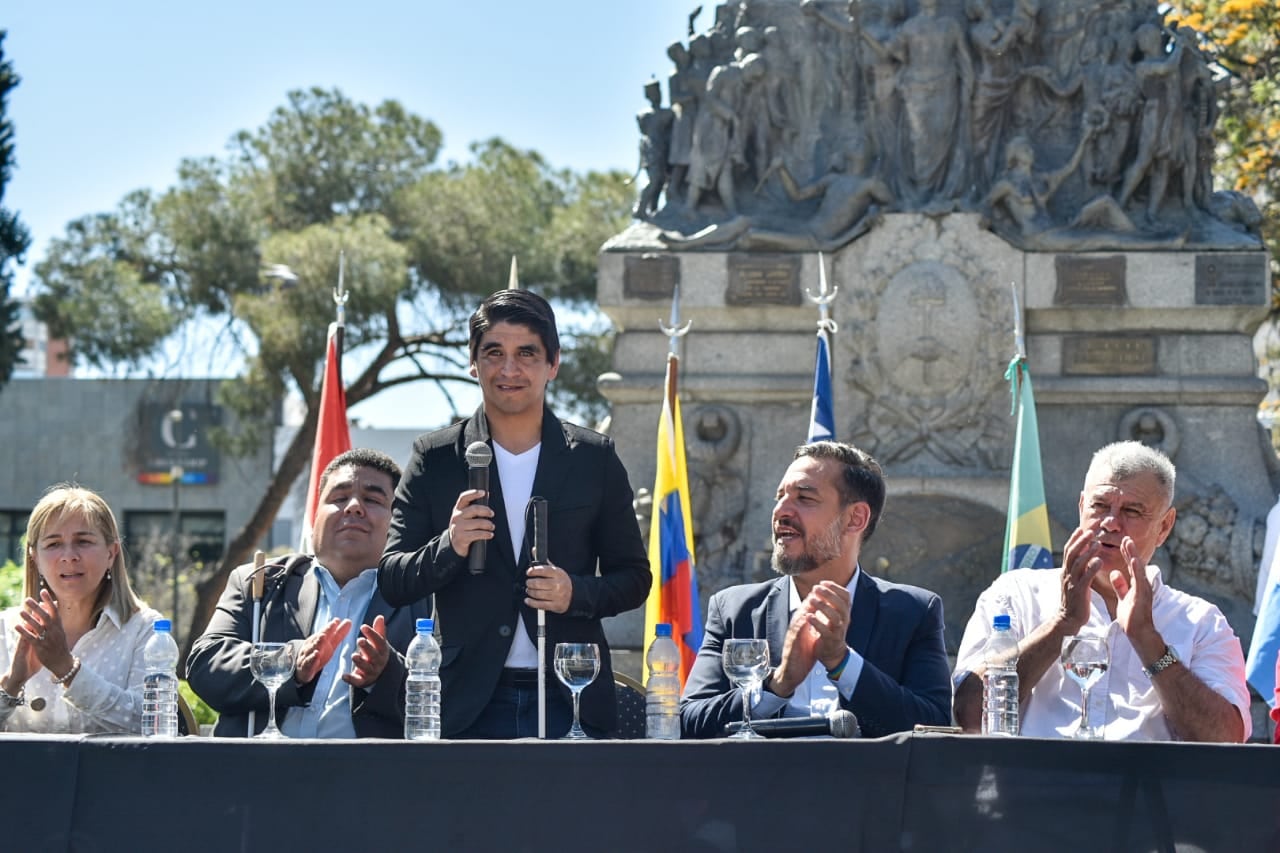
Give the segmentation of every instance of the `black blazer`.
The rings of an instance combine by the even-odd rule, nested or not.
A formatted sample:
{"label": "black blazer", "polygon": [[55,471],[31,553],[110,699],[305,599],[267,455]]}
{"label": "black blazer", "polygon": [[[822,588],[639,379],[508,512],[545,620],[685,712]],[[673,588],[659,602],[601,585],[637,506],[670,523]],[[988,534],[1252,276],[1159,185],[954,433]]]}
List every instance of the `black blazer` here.
{"label": "black blazer", "polygon": [[[266,689],[254,681],[250,669],[252,608],[251,587],[252,565],[243,565],[233,571],[206,630],[195,642],[187,662],[189,682],[195,692],[221,715],[214,732],[215,736],[246,736],[248,711],[255,711],[255,731],[265,728],[269,705]],[[369,690],[350,686],[353,723],[357,737],[403,738],[405,668],[403,656],[415,633],[416,619],[431,617],[430,599],[393,609],[376,589],[361,624],[371,624],[379,614],[386,620],[387,639],[394,650],[382,675]],[[315,559],[308,555],[292,554],[267,564],[267,574],[260,619],[262,641],[287,642],[304,640],[313,631],[320,585],[310,571]],[[308,705],[316,682],[299,688],[292,678],[278,689],[276,706],[278,723],[290,707]]]}
{"label": "black blazer", "polygon": [[[386,600],[400,605],[434,594],[442,643],[442,735],[447,738],[461,733],[475,721],[494,695],[520,614],[536,646],[536,611],[523,603],[525,572],[530,564],[528,534],[519,554],[513,552],[496,461],[490,465],[490,506],[496,508],[494,538],[488,541],[485,573],[473,576],[449,542],[447,526],[459,493],[469,488],[464,450],[475,441],[490,441],[482,408],[466,421],[418,438],[396,494],[388,542],[379,571],[379,586]],[[616,709],[611,665],[601,619],[640,606],[649,594],[651,576],[632,502],[634,493],[609,437],[559,420],[549,408],[544,410],[540,452],[532,492],[548,500],[548,560],[573,576],[573,598],[565,614],[546,613],[546,653],[549,690],[558,690],[566,703],[570,695],[555,677],[551,658],[557,642],[595,642],[601,647],[602,665],[598,677],[581,695],[581,720],[605,732],[616,729]]]}
{"label": "black blazer", "polygon": [[[840,698],[842,706],[857,716],[864,737],[875,737],[911,729],[915,724],[946,725],[950,723],[951,684],[944,636],[943,605],[939,596],[921,588],[890,583],[860,572],[846,638],[849,646],[863,656],[865,663],[851,699]],[[730,587],[711,597],[703,644],[688,677],[680,705],[683,737],[697,738],[723,737],[727,723],[742,719],[742,692],[730,683],[721,666],[721,649],[725,638],[767,638],[772,664],[779,663],[790,618],[788,579],[783,577],[762,583]]]}

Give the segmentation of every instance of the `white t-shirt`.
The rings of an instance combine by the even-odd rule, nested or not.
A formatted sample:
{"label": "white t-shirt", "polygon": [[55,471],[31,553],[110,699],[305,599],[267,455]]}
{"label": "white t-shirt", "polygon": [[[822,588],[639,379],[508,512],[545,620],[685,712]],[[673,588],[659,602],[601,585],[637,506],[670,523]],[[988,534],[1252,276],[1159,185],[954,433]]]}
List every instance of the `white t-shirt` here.
{"label": "white t-shirt", "polygon": [[[1153,589],[1153,624],[1182,661],[1204,684],[1240,709],[1246,740],[1251,733],[1250,699],[1244,673],[1244,661],[1240,641],[1219,609],[1205,600],[1169,587],[1155,566],[1146,567]],[[1118,623],[1111,619],[1101,594],[1091,590],[1091,616],[1081,633],[1106,636],[1110,657],[1109,669],[1091,691],[1090,714],[1091,725],[1103,720],[1105,740],[1174,740],[1151,679],[1142,672],[1142,662]],[[981,666],[983,649],[995,615],[1009,613],[1014,635],[1020,641],[1059,611],[1061,596],[1061,569],[1018,569],[1004,574],[980,595],[965,630],[957,657],[956,681]],[[1023,735],[1041,737],[1071,737],[1081,717],[1081,691],[1058,664],[1048,668],[1021,709],[1020,731]]]}
{"label": "white t-shirt", "polygon": [[[504,507],[511,536],[512,549],[518,563],[524,541],[527,504],[531,496],[540,452],[541,443],[518,455],[510,453],[494,441],[493,446],[504,499]],[[505,664],[506,668],[536,668],[538,664],[536,648],[531,639],[521,616]]]}

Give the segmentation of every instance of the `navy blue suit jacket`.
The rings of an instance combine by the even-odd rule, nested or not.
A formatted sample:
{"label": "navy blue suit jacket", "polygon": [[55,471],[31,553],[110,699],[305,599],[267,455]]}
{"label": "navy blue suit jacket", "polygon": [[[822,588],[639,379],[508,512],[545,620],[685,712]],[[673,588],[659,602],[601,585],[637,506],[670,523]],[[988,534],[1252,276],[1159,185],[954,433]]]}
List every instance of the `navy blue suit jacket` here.
{"label": "navy blue suit jacket", "polygon": [[[946,725],[950,723],[951,683],[944,638],[943,605],[939,596],[919,587],[889,583],[860,571],[846,641],[866,661],[851,698],[840,697],[842,706],[856,715],[864,737],[876,737],[911,729],[915,724]],[[742,720],[742,692],[728,681],[721,664],[721,649],[725,638],[767,638],[771,663],[779,663],[790,618],[788,577],[780,577],[769,582],[730,587],[711,597],[703,644],[692,667],[681,701],[682,736],[693,738],[723,737],[727,723]]]}

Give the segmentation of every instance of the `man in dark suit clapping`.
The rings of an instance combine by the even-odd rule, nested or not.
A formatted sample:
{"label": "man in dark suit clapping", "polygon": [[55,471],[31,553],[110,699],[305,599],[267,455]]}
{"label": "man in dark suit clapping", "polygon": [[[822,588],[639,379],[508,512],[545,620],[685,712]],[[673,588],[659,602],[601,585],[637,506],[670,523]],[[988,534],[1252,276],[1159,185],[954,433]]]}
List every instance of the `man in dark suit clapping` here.
{"label": "man in dark suit clapping", "polygon": [[682,737],[723,737],[727,723],[742,719],[742,690],[731,685],[721,666],[721,651],[728,638],[767,638],[772,666],[752,707],[752,719],[782,716],[807,716],[823,697],[857,716],[863,735],[873,737],[911,729],[915,724],[944,725],[950,723],[950,684],[941,598],[925,589],[886,582],[866,574],[858,565],[859,551],[877,525],[886,498],[882,469],[868,454],[849,445],[827,441],[800,446],[778,489],[772,520],[774,544],[772,566],[782,577],[768,582],[730,587],[711,597],[704,638],[681,699]]}

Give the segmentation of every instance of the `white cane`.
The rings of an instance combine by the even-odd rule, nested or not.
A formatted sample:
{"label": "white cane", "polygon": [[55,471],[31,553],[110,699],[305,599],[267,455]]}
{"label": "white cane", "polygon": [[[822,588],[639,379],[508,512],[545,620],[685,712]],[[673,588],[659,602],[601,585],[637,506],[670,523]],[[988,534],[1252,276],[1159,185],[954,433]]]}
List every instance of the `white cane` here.
{"label": "white cane", "polygon": [[[538,659],[537,682],[538,704],[538,739],[546,739],[546,611],[538,608],[537,615],[537,655]],[[548,564],[546,549],[547,537],[547,502],[544,497],[530,497],[529,505],[532,511],[533,532],[531,550],[531,565],[535,566]]]}
{"label": "white cane", "polygon": [[[252,607],[251,642],[256,645],[260,639],[260,621],[262,602],[265,590],[265,563],[266,555],[264,551],[258,550],[254,556],[254,568],[251,587]],[[256,719],[255,711],[249,710],[247,728],[249,737],[253,737],[255,733]]]}

